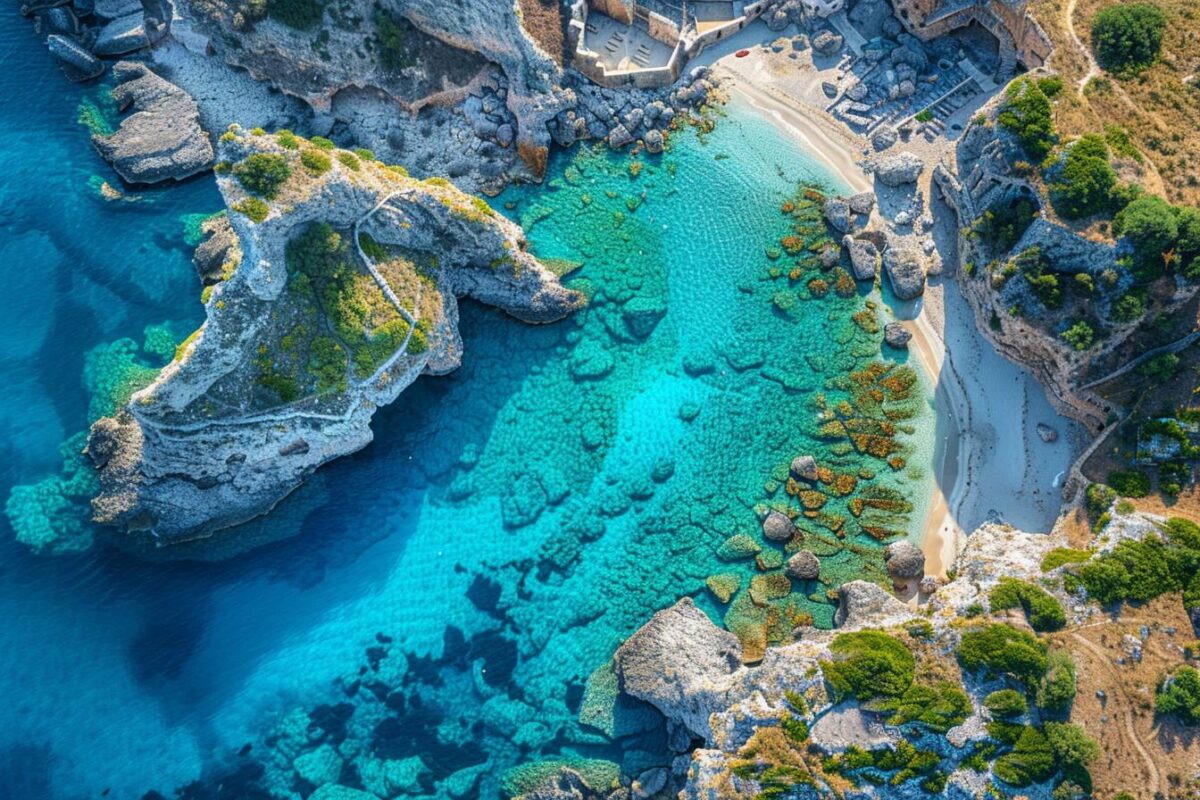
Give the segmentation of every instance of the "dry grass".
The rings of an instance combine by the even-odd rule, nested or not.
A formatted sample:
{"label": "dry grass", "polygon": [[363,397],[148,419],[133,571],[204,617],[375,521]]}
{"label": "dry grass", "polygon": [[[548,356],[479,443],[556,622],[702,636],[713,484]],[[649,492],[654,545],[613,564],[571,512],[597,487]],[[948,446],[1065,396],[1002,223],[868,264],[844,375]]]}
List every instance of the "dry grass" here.
{"label": "dry grass", "polygon": [[[1195,639],[1179,594],[1173,592],[1139,607],[1127,606],[1111,618],[1105,615],[1100,622],[1055,635],[1056,642],[1070,651],[1077,664],[1077,694],[1070,720],[1083,726],[1100,745],[1103,754],[1090,766],[1097,798],[1110,798],[1122,790],[1141,800],[1156,798],[1196,798],[1200,787],[1187,784],[1200,762],[1200,731],[1185,728],[1174,721],[1155,717],[1153,709],[1155,687],[1167,671],[1183,662],[1182,647]],[[1129,655],[1126,636],[1143,640],[1142,660],[1136,663]]]}
{"label": "dry grass", "polygon": [[519,0],[522,26],[540,47],[544,51],[561,66],[564,62],[565,56],[564,17],[563,8],[559,0]]}
{"label": "dry grass", "polygon": [[[1093,62],[1070,35],[1068,12],[1072,10],[1072,0],[1036,0],[1032,3],[1033,13],[1054,41],[1055,51],[1049,64],[1062,74],[1067,85],[1056,105],[1056,125],[1065,136],[1105,130],[1105,125],[1116,125],[1127,131],[1132,142],[1145,155],[1142,164],[1128,158],[1118,165],[1118,172],[1176,203],[1200,204],[1200,128],[1195,124],[1200,115],[1200,10],[1194,0],[1154,0],[1168,14],[1168,24],[1160,62],[1140,76],[1122,81],[1106,74],[1091,79],[1082,93],[1077,90]],[[1096,12],[1114,0],[1076,0],[1072,15],[1075,34],[1084,47],[1089,47],[1091,21]]]}

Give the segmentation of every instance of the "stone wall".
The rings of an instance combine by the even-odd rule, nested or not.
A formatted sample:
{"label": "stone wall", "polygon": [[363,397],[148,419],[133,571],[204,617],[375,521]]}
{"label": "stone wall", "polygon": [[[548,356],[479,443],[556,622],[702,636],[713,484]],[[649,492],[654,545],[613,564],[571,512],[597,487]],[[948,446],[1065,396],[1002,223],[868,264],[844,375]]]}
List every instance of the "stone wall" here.
{"label": "stone wall", "polygon": [[672,20],[654,12],[649,12],[647,16],[648,30],[650,36],[655,39],[673,48],[680,38],[680,30],[677,24]]}
{"label": "stone wall", "polygon": [[634,17],[634,0],[589,0],[590,7],[595,10],[625,24],[632,24]]}
{"label": "stone wall", "polygon": [[976,22],[999,38],[1002,56],[1008,48],[1015,50],[1016,58],[1030,70],[1044,65],[1052,49],[1049,37],[1029,14],[1025,0],[922,0],[893,0],[897,15],[908,31],[925,42]]}

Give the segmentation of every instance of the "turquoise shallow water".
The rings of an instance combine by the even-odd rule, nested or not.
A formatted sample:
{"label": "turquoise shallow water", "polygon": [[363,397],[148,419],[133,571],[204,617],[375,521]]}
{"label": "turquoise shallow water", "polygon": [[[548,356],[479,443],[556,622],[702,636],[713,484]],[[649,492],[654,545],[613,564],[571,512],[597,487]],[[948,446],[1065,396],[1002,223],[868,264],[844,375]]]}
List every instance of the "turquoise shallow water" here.
{"label": "turquoise shallow water", "polygon": [[[410,770],[416,793],[492,797],[506,768],[551,756],[609,758],[631,771],[668,760],[660,719],[622,715],[608,737],[577,723],[589,676],[651,612],[691,593],[720,621],[727,611],[703,586],[715,573],[736,576],[743,586],[730,621],[742,631],[766,630],[744,587],[760,570],[749,560],[723,560],[717,548],[738,532],[761,545],[755,506],[789,502],[781,481],[792,456],[810,451],[845,475],[867,469],[917,506],[902,527],[917,530],[930,480],[932,414],[923,383],[915,389],[913,433],[900,433],[909,466],[896,470],[817,437],[819,393],[831,408],[848,393],[829,382],[880,358],[879,337],[850,321],[865,297],[809,299],[805,289],[771,273],[790,260],[768,253],[789,230],[779,205],[803,182],[830,185],[831,177],[768,124],[733,108],[703,144],[684,132],[673,150],[630,175],[628,157],[582,151],[555,156],[546,186],[512,188],[494,204],[526,225],[534,252],[583,264],[570,279],[593,296],[588,311],[557,325],[533,328],[473,304],[463,304],[464,367],[445,378],[425,378],[377,417],[373,445],[328,467],[253,531],[265,538],[291,537],[222,563],[145,564],[100,547],[72,556],[34,556],[0,517],[0,783],[16,797],[136,797],[203,778],[185,797],[210,797],[217,782],[243,787],[242,796],[307,795],[314,783],[292,774],[292,759],[307,752],[340,753],[320,775],[370,789],[384,769]],[[57,475],[60,445],[103,409],[116,364],[158,365],[170,349],[143,346],[146,326],[167,324],[182,336],[202,319],[186,236],[187,221],[221,206],[211,180],[198,180],[124,204],[99,200],[91,175],[112,179],[76,122],[82,92],[58,76],[28,27],[12,14],[0,22],[6,179],[0,186],[0,261],[8,278],[9,313],[0,318],[1,494]],[[879,576],[879,547],[849,520],[844,541],[814,520],[801,520],[823,558],[823,582],[800,586],[774,611],[776,628],[803,614],[826,626],[833,612],[824,590],[852,576]],[[107,369],[85,370],[89,351],[123,340]],[[87,533],[77,505],[66,502],[54,520]],[[766,567],[784,553],[767,545]]]}

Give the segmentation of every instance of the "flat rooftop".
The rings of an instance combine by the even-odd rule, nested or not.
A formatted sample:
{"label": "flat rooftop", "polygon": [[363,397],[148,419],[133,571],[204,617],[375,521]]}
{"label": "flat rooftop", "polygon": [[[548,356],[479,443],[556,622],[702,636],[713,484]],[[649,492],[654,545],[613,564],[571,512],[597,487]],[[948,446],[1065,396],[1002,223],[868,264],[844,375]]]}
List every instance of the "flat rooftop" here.
{"label": "flat rooftop", "polygon": [[645,22],[637,19],[632,26],[626,25],[592,9],[588,15],[584,38],[586,48],[599,54],[601,61],[607,71],[618,71],[664,67],[669,63],[673,49],[651,37]]}

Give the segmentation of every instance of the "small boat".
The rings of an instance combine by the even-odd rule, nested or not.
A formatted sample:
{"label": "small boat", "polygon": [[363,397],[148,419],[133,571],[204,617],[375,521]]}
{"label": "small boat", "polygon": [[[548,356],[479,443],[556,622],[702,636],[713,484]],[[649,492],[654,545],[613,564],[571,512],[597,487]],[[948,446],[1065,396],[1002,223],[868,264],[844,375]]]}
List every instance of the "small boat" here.
{"label": "small boat", "polygon": [[746,49],[742,49],[735,53],[735,57],[739,58],[743,58],[749,55],[750,51]]}

